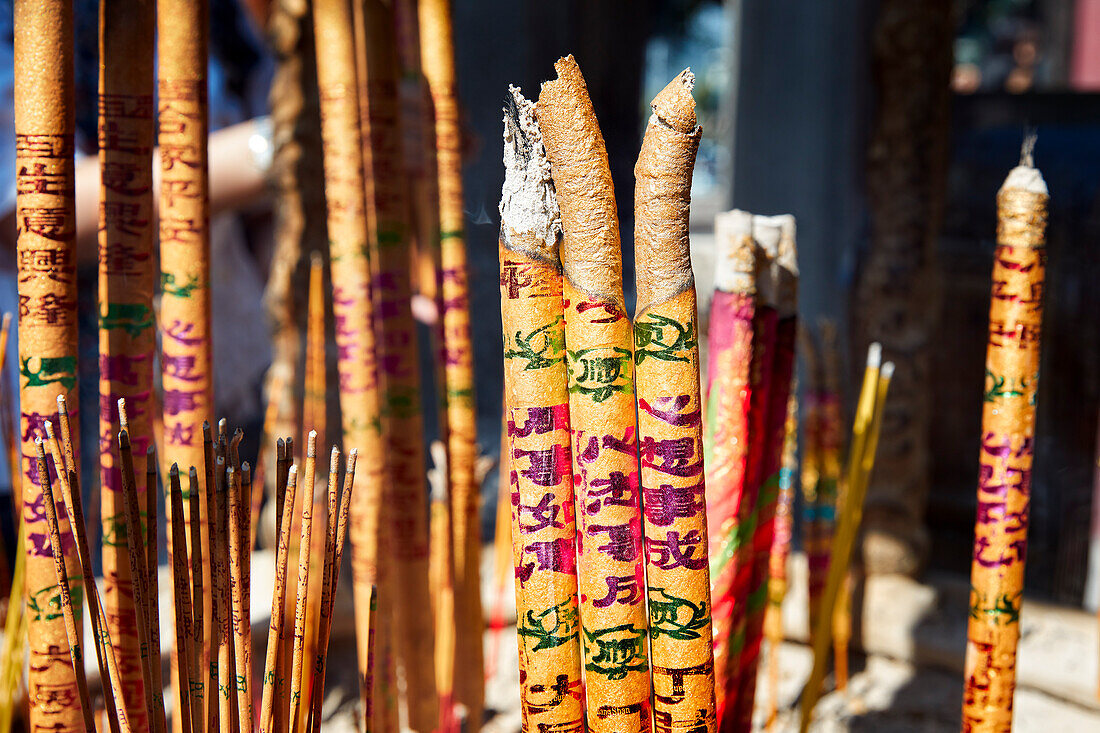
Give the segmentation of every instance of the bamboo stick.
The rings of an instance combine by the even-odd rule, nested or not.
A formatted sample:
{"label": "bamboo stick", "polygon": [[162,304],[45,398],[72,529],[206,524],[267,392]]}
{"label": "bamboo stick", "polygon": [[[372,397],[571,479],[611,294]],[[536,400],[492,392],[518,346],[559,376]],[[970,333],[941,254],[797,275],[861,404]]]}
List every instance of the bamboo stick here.
{"label": "bamboo stick", "polygon": [[691,179],[702,129],[696,125],[693,73],[685,69],[655,97],[635,171],[635,247],[638,303],[634,320],[635,365],[646,554],[646,570],[655,729],[662,733],[715,728],[714,676],[703,453],[702,404],[699,384],[698,315],[688,236]]}
{"label": "bamboo stick", "polygon": [[[340,355],[337,361],[344,446],[360,450],[360,490],[352,501],[352,573],[360,685],[365,711],[376,693],[367,687],[367,641],[371,587],[376,584],[385,588],[384,568],[377,564],[382,523],[384,482],[389,470],[379,403],[374,317],[368,244],[367,209],[373,202],[371,177],[364,177],[363,160],[370,160],[369,138],[361,127],[370,119],[359,106],[366,103],[365,46],[362,1],[353,2],[353,17],[340,0],[320,0],[314,4],[314,23],[318,49],[329,49],[317,57],[323,119],[326,184],[336,342]],[[380,716],[374,725],[377,731],[396,731],[396,708],[392,705],[395,689],[387,687],[376,698],[384,703],[373,708]],[[349,28],[360,34],[359,42],[349,34]],[[383,684],[389,680],[385,672],[377,677]],[[384,596],[383,609],[390,602]],[[382,638],[385,646],[388,632]]]}
{"label": "bamboo stick", "polygon": [[70,589],[70,583],[62,543],[59,523],[43,445],[42,438],[38,436],[35,440],[36,456],[39,474],[42,479],[42,494],[50,543],[60,595],[62,614],[64,618],[71,662],[75,674],[78,700],[82,712],[86,731],[95,730],[95,718],[91,703],[84,667],[84,661],[81,642],[81,631],[77,616],[80,610],[74,610]]}
{"label": "bamboo stick", "polygon": [[[207,79],[209,0],[156,0],[158,139],[160,154],[160,189],[158,212],[161,301],[160,305],[163,453],[182,465],[204,466],[204,455],[199,441],[202,424],[213,416],[213,365],[211,331]],[[203,557],[213,559],[207,515],[202,514],[212,502],[199,503],[200,540]],[[211,594],[202,597],[203,639],[213,639]],[[212,680],[204,676],[207,704],[217,700]],[[204,644],[203,670],[210,669],[217,663]],[[203,587],[213,588],[209,562],[203,565]],[[211,490],[201,475],[200,492]],[[173,682],[174,699],[178,699],[178,679]]]}
{"label": "bamboo stick", "polygon": [[[18,339],[22,441],[22,507],[29,507],[23,525],[30,664],[27,679],[30,729],[78,729],[84,722],[76,703],[76,675],[70,663],[63,617],[45,610],[58,604],[58,588],[43,510],[33,437],[53,412],[57,394],[77,396],[77,343],[74,192],[73,20],[71,3],[60,0],[19,0],[14,3],[14,97],[18,292],[21,302]],[[81,592],[75,556],[66,519],[62,520],[61,533],[73,593]]]}
{"label": "bamboo stick", "polygon": [[396,94],[398,76],[393,34],[394,22],[391,5],[377,0],[366,0],[364,7],[366,66],[368,70],[367,109],[370,133],[372,193],[375,226],[369,238],[375,309],[382,317],[375,322],[378,376],[385,394],[382,418],[390,458],[387,509],[391,516],[382,524],[392,529],[393,542],[385,546],[395,577],[401,577],[385,599],[389,586],[383,575],[382,604],[391,604],[392,613],[381,612],[380,620],[388,616],[393,622],[392,638],[395,657],[404,669],[408,727],[424,733],[438,726],[439,714],[434,668],[434,642],[428,583],[428,543],[426,482],[423,467],[424,442],[420,398],[418,345],[410,305],[409,230],[407,193],[402,176],[401,126]]}
{"label": "bamboo stick", "polygon": [[564,233],[563,251],[566,361],[569,371],[569,408],[580,533],[578,572],[585,657],[588,726],[594,731],[640,731],[649,727],[651,686],[646,645],[647,623],[643,583],[641,508],[639,504],[633,363],[633,333],[623,303],[620,242],[614,196],[606,150],[582,74],[571,55],[556,62],[557,79],[543,84],[536,110],[552,172]]}
{"label": "bamboo stick", "polygon": [[[110,445],[119,427],[115,407],[121,397],[128,401],[137,475],[145,471],[145,452],[152,434],[150,417],[154,408],[151,390],[155,340],[153,302],[155,221],[152,164],[156,130],[154,92],[155,3],[150,0],[135,2],[101,0],[99,23],[99,159],[101,173],[99,239],[99,388],[100,394],[99,433],[102,444]],[[120,473],[113,450],[99,451],[101,514],[105,538],[102,551],[105,604],[120,668],[125,672],[121,701],[135,732],[148,730],[150,722],[137,713],[141,706],[140,662],[127,553]]]}
{"label": "bamboo stick", "polygon": [[190,667],[192,658],[191,643],[193,636],[190,578],[187,566],[185,525],[182,495],[178,465],[172,464],[169,474],[169,498],[167,510],[172,540],[168,545],[169,561],[173,582],[174,619],[176,632],[174,662],[176,666],[176,679],[180,680],[181,695],[175,715],[179,717],[182,730],[188,733],[193,732],[192,713],[192,692],[194,680]]}
{"label": "bamboo stick", "polygon": [[480,494],[474,466],[477,456],[475,400],[466,249],[464,225],[461,142],[456,79],[451,0],[419,0],[421,65],[430,91],[435,120],[434,141],[439,213],[439,299],[441,316],[445,395],[448,484],[454,541],[456,637],[456,657],[460,666],[455,675],[455,701],[466,707],[467,719],[475,726],[480,724],[484,702],[483,626],[480,589]]}
{"label": "bamboo stick", "polygon": [[822,595],[822,603],[813,637],[814,664],[808,681],[802,695],[800,731],[806,733],[812,720],[813,709],[821,693],[821,685],[825,675],[835,606],[849,564],[862,517],[863,503],[873,466],[884,405],[894,368],[890,361],[880,366],[881,347],[875,342],[868,350],[868,361],[860,394],[853,430],[853,437],[846,474],[844,496],[841,504],[843,511],[838,520],[832,547],[829,572]]}
{"label": "bamboo stick", "polygon": [[1043,177],[1032,161],[1033,136],[1026,139],[1019,166],[1011,171],[997,196],[998,221],[985,382],[977,514],[972,571],[962,720],[965,730],[976,731],[1011,731],[1017,645],[1020,634],[1019,618],[1023,589],[1038,382],[1046,254],[1045,233],[1049,196]]}

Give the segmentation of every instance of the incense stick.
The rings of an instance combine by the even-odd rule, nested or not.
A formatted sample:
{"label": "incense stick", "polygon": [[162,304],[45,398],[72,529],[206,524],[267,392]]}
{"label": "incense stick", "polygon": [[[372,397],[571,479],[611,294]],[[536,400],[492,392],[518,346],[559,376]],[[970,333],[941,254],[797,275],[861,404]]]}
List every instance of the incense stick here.
{"label": "incense stick", "polygon": [[613,187],[605,147],[582,74],[571,55],[556,62],[557,79],[543,84],[536,110],[561,212],[563,243],[566,363],[569,371],[569,416],[573,440],[572,461],[579,518],[578,567],[589,725],[595,732],[645,730],[651,717],[644,572],[635,413],[632,327],[624,308],[619,234]]}
{"label": "incense stick", "polygon": [[438,202],[441,327],[444,370],[443,391],[445,396],[448,487],[452,518],[456,638],[455,701],[466,707],[468,720],[475,726],[480,724],[484,702],[483,626],[480,589],[480,556],[479,487],[475,472],[477,436],[466,246],[465,238],[461,139],[455,65],[454,39],[451,0],[422,0],[418,3],[422,68],[429,87],[435,119],[434,139]]}
{"label": "incense stick", "polygon": [[[453,547],[452,526],[445,476],[432,483],[430,506],[430,548],[429,573],[435,629],[435,678],[439,701],[439,730],[443,733],[449,733],[457,727],[454,709],[456,626]],[[438,447],[440,454],[444,452],[443,446],[436,441],[431,448]]]}
{"label": "incense stick", "polygon": [[206,733],[219,732],[220,704],[222,695],[219,677],[219,646],[222,642],[219,604],[217,600],[220,595],[220,579],[224,579],[224,573],[218,573],[216,569],[220,559],[216,550],[217,484],[212,430],[208,421],[202,423],[204,479],[202,489],[205,499],[205,519],[200,522],[200,532],[204,526],[207,531],[207,542],[200,544],[202,555],[207,561],[203,564],[203,586],[209,590],[203,595],[204,617],[208,619],[204,633],[203,667],[205,675]]}
{"label": "incense stick", "polygon": [[285,492],[283,514],[284,520],[279,527],[271,616],[265,660],[259,728],[261,733],[272,733],[289,730],[281,714],[281,705],[276,704],[275,699],[284,687],[283,677],[287,672],[283,669],[281,648],[286,643],[285,620],[286,577],[290,551],[291,517],[295,502],[297,478],[297,466],[290,466]]}
{"label": "incense stick", "polygon": [[226,466],[224,451],[227,446],[223,433],[219,437],[218,445],[223,449],[215,458],[215,510],[211,515],[211,532],[213,599],[217,629],[218,730],[233,730],[236,705],[235,685],[236,679],[234,660],[234,632],[231,603],[229,537],[227,500],[228,482],[235,480],[235,469]]}
{"label": "incense stick", "polygon": [[301,712],[306,702],[302,698],[304,675],[303,659],[305,639],[306,607],[308,602],[309,584],[309,560],[311,544],[312,514],[312,504],[314,464],[312,445],[316,433],[310,432],[306,466],[303,479],[301,522],[295,609],[294,635],[290,694],[289,729],[291,733],[297,733],[300,729]]}
{"label": "incense stick", "polygon": [[[35,441],[36,457],[39,474],[42,480],[42,493],[51,549],[60,596],[72,668],[75,674],[79,702],[83,715],[86,730],[91,731],[95,729],[94,713],[91,704],[84,664],[77,613],[73,608],[68,571],[66,567],[57,513],[53,496],[53,490],[50,479],[41,437],[37,437]],[[58,471],[64,471],[63,467],[58,467]]]}
{"label": "incense stick", "polygon": [[779,649],[783,641],[782,606],[788,587],[787,566],[793,534],[794,477],[798,470],[797,454],[798,448],[798,409],[797,384],[794,384],[788,403],[787,416],[782,454],[782,464],[779,476],[779,490],[775,518],[775,530],[769,557],[768,600],[764,629],[769,651],[767,668],[768,690],[768,705],[766,719],[766,729],[772,730],[778,713],[779,683]]}
{"label": "incense stick", "polygon": [[205,598],[203,580],[203,569],[204,559],[199,518],[201,514],[201,492],[196,467],[190,466],[188,477],[188,501],[189,513],[183,516],[185,522],[189,516],[189,562],[192,583],[191,608],[193,617],[191,651],[189,666],[193,679],[189,688],[192,713],[192,723],[195,733],[203,733],[207,723],[208,674],[209,670],[203,661],[208,659],[205,649],[206,645],[204,612]]}
{"label": "incense stick", "polygon": [[974,732],[1011,730],[1017,645],[1020,634],[1019,615],[1022,601],[1038,383],[1046,254],[1045,233],[1049,196],[1043,177],[1032,161],[1033,136],[1026,139],[1019,166],[1011,171],[997,196],[998,221],[985,381],[977,513],[972,569],[962,724]]}
{"label": "incense stick", "polygon": [[176,666],[176,678],[180,680],[181,693],[176,713],[180,720],[181,729],[187,733],[193,732],[192,713],[194,679],[191,672],[190,665],[192,659],[191,642],[193,636],[190,579],[187,565],[185,523],[178,465],[173,463],[169,472],[169,500],[166,506],[172,541],[168,544],[169,564],[172,573],[174,612],[176,635],[174,659]]}
{"label": "incense stick", "polygon": [[[146,510],[146,534],[144,540],[146,559],[144,567],[146,572],[145,595],[148,611],[147,623],[149,632],[150,664],[154,689],[163,695],[163,686],[161,656],[158,567],[159,562],[158,507],[157,477],[155,459],[152,446],[150,446],[145,457],[147,469],[144,495]],[[125,405],[124,401],[120,400],[120,415],[124,409]],[[154,720],[154,729],[160,724],[160,720]],[[178,679],[172,689],[178,688]],[[159,704],[163,706],[163,696]]]}
{"label": "incense stick", "polygon": [[[71,3],[64,0],[19,0],[14,3],[14,104],[18,286],[20,304],[18,343],[22,449],[22,506],[36,509],[23,523],[27,605],[40,608],[57,602],[58,588],[45,519],[37,509],[42,502],[33,436],[53,412],[57,394],[77,395],[77,304],[74,177],[73,20]],[[38,695],[38,690],[72,689],[77,679],[62,648],[66,632],[63,618],[56,614],[28,614],[29,671],[26,679],[29,696],[28,729],[79,729],[84,720],[75,703],[54,700],[50,694]],[[64,521],[61,527],[67,567],[77,567]],[[73,593],[81,586],[80,580],[72,584]]]}
{"label": "incense stick", "polygon": [[228,485],[228,540],[229,566],[232,609],[230,616],[234,649],[234,673],[231,693],[236,695],[240,730],[252,731],[254,717],[251,688],[252,668],[251,659],[250,588],[247,559],[250,548],[243,542],[248,533],[243,531],[242,523],[247,521],[248,512],[244,503],[246,494],[242,490],[242,472],[230,467]]}

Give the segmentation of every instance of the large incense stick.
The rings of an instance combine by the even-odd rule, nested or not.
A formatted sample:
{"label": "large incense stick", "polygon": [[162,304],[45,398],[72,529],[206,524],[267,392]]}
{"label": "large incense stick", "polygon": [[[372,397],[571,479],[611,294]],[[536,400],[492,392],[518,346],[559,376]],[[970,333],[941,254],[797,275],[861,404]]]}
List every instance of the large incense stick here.
{"label": "large incense stick", "polygon": [[448,482],[453,521],[457,639],[456,652],[461,667],[455,678],[455,700],[466,707],[469,722],[479,724],[482,714],[484,691],[480,575],[479,488],[474,469],[477,453],[473,366],[464,221],[461,145],[456,80],[451,0],[420,0],[419,5],[422,66],[429,85],[435,116],[434,136],[438,181],[440,286],[448,458]]}
{"label": "large incense stick", "polygon": [[[208,0],[157,0],[158,140],[160,151],[160,181],[159,222],[161,303],[160,308],[162,397],[164,458],[189,466],[203,466],[201,426],[213,413],[213,368],[211,337],[208,183],[208,108],[207,104]],[[200,540],[203,557],[211,558],[208,518],[201,513],[207,504],[200,502]],[[211,595],[203,596],[203,638],[212,639]],[[210,562],[202,565],[204,587],[211,588]],[[204,678],[205,699],[215,700],[210,679]],[[203,671],[212,668],[209,652],[204,650]],[[178,680],[173,679],[173,696],[178,700]],[[199,491],[213,491],[203,480]]]}
{"label": "large incense stick", "polygon": [[652,656],[655,728],[662,733],[716,726],[706,506],[704,486],[702,407],[699,380],[698,315],[688,236],[691,179],[702,130],[696,124],[692,73],[686,69],[655,98],[635,172],[635,244],[638,304],[634,322],[635,359],[646,553],[650,644]]}
{"label": "large incense stick", "polygon": [[[111,445],[119,427],[115,407],[121,397],[127,400],[138,476],[145,471],[145,452],[151,436],[153,351],[155,344],[153,316],[153,249],[155,220],[152,181],[152,154],[155,141],[154,70],[155,18],[153,0],[134,2],[102,0],[100,16],[99,41],[102,62],[99,66],[99,156],[101,173],[99,239],[99,337],[100,393],[99,432],[102,445]],[[127,552],[130,539],[125,533],[120,471],[113,450],[99,451],[103,548],[104,601],[120,669],[124,671],[122,708],[136,733],[146,730],[150,722],[138,713],[142,706],[139,653]]]}
{"label": "large incense stick", "polygon": [[977,514],[972,570],[963,709],[963,730],[974,731],[1011,731],[1020,609],[1022,599],[1034,441],[1046,253],[1045,234],[1049,197],[1044,178],[1031,162],[1032,137],[1026,142],[1021,162],[1010,173],[997,196],[998,224],[986,365]]}
{"label": "large incense stick", "polygon": [[580,533],[578,566],[589,725],[593,731],[646,730],[651,717],[644,574],[633,373],[633,333],[623,302],[620,242],[613,187],[604,143],[581,71],[571,56],[555,63],[558,79],[544,83],[536,108],[559,202],[564,235],[563,261],[569,404]]}
{"label": "large incense stick", "polygon": [[405,672],[409,728],[424,733],[438,726],[438,704],[434,678],[433,624],[428,584],[428,543],[426,482],[423,464],[424,447],[420,397],[418,347],[410,306],[410,282],[407,193],[402,176],[400,119],[396,94],[397,75],[392,8],[379,0],[366,0],[365,10],[368,81],[368,121],[370,129],[372,190],[376,227],[370,238],[372,275],[377,286],[373,294],[377,312],[383,315],[376,325],[379,373],[385,396],[383,416],[390,459],[390,475],[387,526],[391,528],[393,541],[387,547],[393,573],[402,582],[381,586],[381,603],[387,603],[386,592],[391,590],[394,648]]}
{"label": "large incense stick", "polygon": [[580,730],[584,725],[573,481],[570,459],[569,406],[560,256],[561,220],[548,162],[533,104],[512,87],[504,119],[505,181],[501,199],[500,286],[505,365],[506,454],[501,460],[511,468],[501,479],[510,482],[511,523],[512,554],[514,559],[522,709],[526,730]]}
{"label": "large incense stick", "polygon": [[[20,304],[18,343],[23,440],[22,514],[26,557],[25,576],[30,661],[28,675],[29,729],[77,729],[84,723],[75,695],[76,678],[70,660],[63,616],[47,610],[59,607],[59,591],[42,504],[43,500],[33,438],[55,409],[55,397],[68,394],[76,404],[77,354],[74,193],[73,25],[71,3],[60,0],[18,0],[14,5],[14,88],[16,147],[16,198],[18,289]],[[61,520],[61,534],[73,593],[79,593],[82,585],[67,518]]]}
{"label": "large incense stick", "polygon": [[[317,48],[326,50],[317,57],[323,119],[326,189],[336,342],[339,349],[339,389],[345,447],[359,450],[360,491],[356,492],[352,506],[352,563],[361,694],[364,702],[375,694],[366,685],[367,645],[371,586],[384,583],[378,557],[383,506],[383,487],[389,461],[381,426],[376,359],[374,312],[368,255],[368,231],[364,195],[364,172],[361,145],[359,84],[348,82],[359,78],[351,30],[354,22],[342,0],[321,0],[313,5]],[[392,709],[387,705],[378,705],[380,712]]]}

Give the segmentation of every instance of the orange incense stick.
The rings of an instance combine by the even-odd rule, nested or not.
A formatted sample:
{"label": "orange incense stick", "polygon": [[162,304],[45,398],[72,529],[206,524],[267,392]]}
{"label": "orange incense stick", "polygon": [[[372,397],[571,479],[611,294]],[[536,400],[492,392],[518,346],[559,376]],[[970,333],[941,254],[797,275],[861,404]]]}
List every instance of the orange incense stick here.
{"label": "orange incense stick", "polygon": [[[227,468],[224,455],[217,455],[215,459],[215,510],[211,515],[211,545],[213,562],[212,571],[214,602],[217,626],[217,673],[219,682],[218,691],[218,730],[235,730],[234,721],[236,714],[234,643],[231,597],[228,514],[228,483],[235,479],[236,470],[232,467]],[[220,437],[219,442],[224,452],[225,442]]]}
{"label": "orange incense stick", "polygon": [[374,301],[381,318],[376,322],[379,379],[385,391],[383,416],[390,460],[388,511],[393,512],[384,524],[391,529],[393,541],[386,549],[395,576],[402,581],[393,585],[390,602],[385,598],[389,587],[383,579],[382,602],[392,604],[394,650],[405,672],[409,728],[424,733],[438,726],[438,702],[435,687],[433,621],[431,614],[428,581],[428,552],[427,501],[423,463],[424,446],[420,398],[418,346],[410,306],[407,193],[402,176],[399,109],[396,94],[397,75],[392,7],[378,0],[367,0],[364,7],[368,77],[368,120],[370,128],[375,227],[369,240],[375,288]]}
{"label": "orange incense stick", "polygon": [[[77,378],[77,343],[74,198],[73,5],[63,0],[19,0],[14,5],[14,109],[16,140],[16,200],[18,287],[20,306],[18,342],[23,474],[22,480],[23,534],[25,549],[25,589],[28,617],[27,637],[30,659],[27,681],[30,729],[77,729],[84,723],[77,701],[76,677],[69,658],[64,619],[49,608],[59,608],[59,591],[45,519],[33,437],[53,412],[57,394],[71,395],[76,402]],[[82,582],[66,517],[60,527],[72,592],[78,593]]]}
{"label": "orange incense stick", "polygon": [[287,581],[287,568],[289,563],[291,526],[290,517],[294,510],[297,479],[297,466],[290,466],[284,499],[283,519],[279,527],[271,618],[265,661],[259,727],[260,733],[272,733],[289,729],[282,715],[282,706],[276,702],[276,697],[285,693],[284,677],[286,673],[282,660],[282,647],[286,644],[287,638],[285,619]]}
{"label": "orange incense stick", "polygon": [[605,147],[583,76],[572,55],[555,63],[558,79],[543,84],[536,110],[560,206],[564,237],[563,247],[566,361],[569,371],[569,412],[573,441],[572,460],[578,511],[578,568],[588,707],[588,725],[592,731],[639,731],[649,728],[651,690],[647,644],[647,627],[633,371],[633,332],[623,301],[620,241],[613,186]]}
{"label": "orange incense stick", "polygon": [[696,125],[692,72],[685,70],[656,96],[635,170],[635,241],[638,307],[634,320],[635,360],[646,553],[650,643],[653,667],[654,715],[656,731],[713,730],[715,726],[714,675],[704,482],[702,410],[699,375],[697,302],[689,250],[688,227],[692,173],[702,129]]}
{"label": "orange incense stick", "polygon": [[191,713],[193,699],[190,693],[194,680],[190,668],[192,656],[191,649],[192,627],[190,576],[187,568],[185,522],[183,512],[182,490],[180,482],[178,464],[172,464],[169,474],[169,493],[167,511],[172,540],[168,545],[169,563],[172,572],[174,611],[176,638],[174,661],[176,668],[176,678],[180,680],[182,693],[176,711],[183,731],[190,733],[193,729]]}
{"label": "orange incense stick", "polygon": [[963,706],[963,730],[978,732],[1012,730],[1017,645],[1020,634],[1019,618],[1022,599],[1040,358],[1040,346],[1046,254],[1045,235],[1049,197],[1045,181],[1032,162],[1033,137],[1026,140],[1020,165],[1011,171],[997,196],[998,221],[986,369],[976,527],[972,569]]}
{"label": "orange incense stick", "polygon": [[569,397],[565,356],[565,329],[560,256],[561,222],[546,152],[533,105],[513,86],[508,93],[504,127],[505,178],[500,205],[501,229],[499,242],[501,310],[505,349],[505,424],[502,460],[502,500],[510,510],[510,549],[515,580],[522,713],[526,730],[580,731],[584,725],[573,481],[570,453]]}
{"label": "orange incense stick", "polygon": [[[206,712],[206,733],[213,733],[220,730],[219,724],[221,692],[219,681],[219,665],[218,650],[221,639],[220,609],[216,600],[220,595],[220,587],[225,575],[217,572],[219,560],[216,550],[216,535],[214,517],[216,517],[216,469],[212,431],[208,420],[202,423],[203,443],[203,459],[205,480],[200,491],[204,496],[205,516],[199,523],[199,530],[208,529],[207,542],[200,541],[201,556],[205,559],[202,576],[203,585],[208,591],[204,595],[203,610],[206,627],[203,660]],[[194,523],[194,514],[188,520]]]}
{"label": "orange incense stick", "polygon": [[247,515],[242,486],[242,472],[230,466],[228,482],[228,533],[229,572],[232,609],[230,615],[230,622],[234,653],[234,676],[230,694],[236,696],[240,730],[252,732],[254,719],[251,688],[251,634],[249,592],[250,588],[246,555],[251,549],[244,545],[243,523]]}
{"label": "orange incense stick", "polygon": [[204,628],[203,605],[204,607],[203,562],[202,545],[200,531],[200,486],[196,468],[192,465],[189,469],[187,498],[189,513],[180,517],[185,522],[188,515],[193,519],[188,523],[188,534],[189,566],[192,589],[191,595],[192,629],[191,657],[189,668],[193,677],[189,690],[191,699],[192,723],[195,733],[202,733],[206,724],[206,712],[207,708],[205,679],[208,671],[204,666],[206,639],[203,634]]}
{"label": "orange incense stick", "polygon": [[434,145],[438,189],[439,265],[442,336],[448,458],[448,481],[454,543],[456,637],[456,656],[461,665],[455,676],[455,700],[467,708],[467,719],[476,725],[481,721],[484,698],[483,628],[480,589],[479,485],[474,471],[477,454],[472,342],[471,338],[462,174],[461,136],[456,85],[454,38],[450,0],[420,0],[419,5],[420,40],[422,68],[430,90],[435,116]]}
{"label": "orange incense stick", "polygon": [[448,733],[456,727],[454,708],[455,639],[456,629],[454,577],[454,567],[452,553],[452,525],[445,478],[433,483],[430,507],[430,572],[431,596],[435,626],[435,656],[436,684],[439,697],[440,712],[439,729],[442,733]]}
{"label": "orange incense stick", "polygon": [[318,433],[318,443],[323,446],[325,442],[326,408],[325,359],[325,301],[323,288],[324,280],[324,262],[320,252],[312,252],[310,259],[307,328],[304,384],[303,429],[315,429]]}
{"label": "orange incense stick", "polygon": [[305,679],[304,658],[306,611],[308,602],[312,520],[315,461],[313,443],[316,433],[310,432],[302,490],[301,529],[299,551],[295,611],[294,633],[288,720],[290,733],[298,733],[301,729],[301,713],[307,702],[302,697]]}
{"label": "orange incense stick", "polygon": [[69,643],[69,653],[76,680],[78,699],[83,715],[86,730],[91,731],[95,729],[95,718],[90,699],[85,671],[78,618],[79,610],[74,610],[65,558],[62,548],[60,529],[42,439],[38,436],[35,440],[36,457],[39,473],[43,480],[42,489],[43,500],[51,548],[60,595],[62,613]]}
{"label": "orange incense stick", "polygon": [[[119,427],[115,407],[120,398],[127,399],[138,475],[145,470],[145,450],[152,435],[150,417],[154,408],[151,391],[155,340],[153,302],[153,247],[156,221],[152,183],[152,159],[155,140],[154,85],[155,3],[151,0],[135,2],[104,0],[101,4],[99,35],[101,62],[99,66],[99,156],[101,172],[99,238],[99,433],[102,445],[111,445]],[[103,537],[102,555],[105,605],[120,667],[124,672],[123,699],[119,701],[136,733],[147,730],[149,722],[137,713],[142,704],[140,664],[128,561],[120,473],[113,450],[99,451]]]}

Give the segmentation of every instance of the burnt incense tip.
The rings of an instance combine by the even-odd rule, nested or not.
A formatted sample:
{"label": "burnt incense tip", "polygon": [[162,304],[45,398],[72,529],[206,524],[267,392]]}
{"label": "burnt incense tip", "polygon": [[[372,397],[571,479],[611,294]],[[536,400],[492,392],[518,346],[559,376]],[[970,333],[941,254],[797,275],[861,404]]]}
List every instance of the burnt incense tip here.
{"label": "burnt incense tip", "polygon": [[[558,260],[557,247],[562,235],[560,212],[551,175],[551,168],[537,120],[535,104],[524,97],[518,87],[510,85],[504,110],[503,157],[505,176],[499,208],[504,239],[508,245],[540,259]],[[520,235],[522,242],[516,242],[514,235]]]}
{"label": "burnt incense tip", "polygon": [[51,420],[47,420],[43,422],[43,427],[47,438],[52,439],[54,438],[53,425]]}
{"label": "burnt incense tip", "polygon": [[173,462],[169,470],[170,477],[178,478],[179,474],[179,469],[177,463]]}
{"label": "burnt incense tip", "polygon": [[197,470],[195,466],[190,466],[188,472],[189,478],[193,478],[193,479],[197,480]]}
{"label": "burnt incense tip", "polygon": [[334,473],[338,471],[340,452],[336,446],[333,446],[330,453],[330,472]]}
{"label": "burnt incense tip", "polygon": [[120,424],[123,428],[128,428],[128,418],[125,398],[119,398],[117,401],[117,408],[119,416]]}
{"label": "burnt incense tip", "polygon": [[321,252],[314,250],[310,256],[310,261],[311,267],[321,267],[323,264],[323,257]]}
{"label": "burnt incense tip", "polygon": [[12,313],[4,313],[2,321],[2,328],[9,329],[12,318]]}
{"label": "burnt incense tip", "polygon": [[316,430],[311,430],[307,437],[307,457],[316,457],[316,444],[317,434]]}
{"label": "burnt incense tip", "polygon": [[881,366],[882,352],[882,345],[878,342],[873,342],[868,346],[867,361],[867,368],[877,369]]}
{"label": "burnt incense tip", "polygon": [[695,102],[692,94],[695,80],[694,75],[689,68],[683,71],[655,96],[651,103],[653,119],[669,128],[686,135],[696,134],[699,130],[695,110]]}
{"label": "burnt incense tip", "polygon": [[882,365],[880,372],[880,378],[888,380],[892,378],[895,368],[894,362],[888,361]]}

